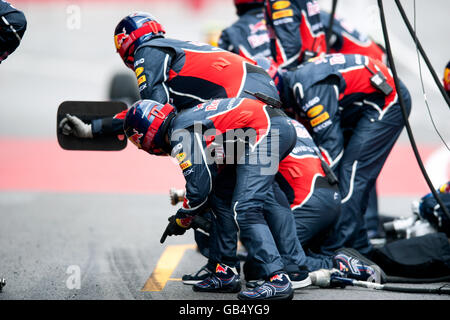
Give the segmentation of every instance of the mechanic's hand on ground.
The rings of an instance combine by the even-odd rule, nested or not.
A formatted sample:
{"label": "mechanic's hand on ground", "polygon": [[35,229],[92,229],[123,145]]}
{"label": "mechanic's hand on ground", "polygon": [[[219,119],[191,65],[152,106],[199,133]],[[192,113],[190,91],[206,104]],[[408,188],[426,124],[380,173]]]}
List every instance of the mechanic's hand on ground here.
{"label": "mechanic's hand on ground", "polygon": [[65,118],[59,123],[59,127],[64,135],[73,135],[79,138],[93,138],[91,124],[87,124],[77,117],[69,114],[66,114]]}

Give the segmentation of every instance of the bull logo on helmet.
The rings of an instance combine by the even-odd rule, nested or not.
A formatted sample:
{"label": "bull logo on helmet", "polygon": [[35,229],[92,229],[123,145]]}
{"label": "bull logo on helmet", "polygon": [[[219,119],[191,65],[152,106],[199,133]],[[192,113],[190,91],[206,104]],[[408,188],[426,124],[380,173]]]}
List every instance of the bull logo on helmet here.
{"label": "bull logo on helmet", "polygon": [[126,32],[125,28],[123,28],[123,32],[114,36],[114,40],[117,51],[118,49],[119,51],[122,46],[122,44],[124,41],[128,36],[128,34]]}
{"label": "bull logo on helmet", "polygon": [[133,129],[133,136],[132,134],[129,138],[129,140],[139,148],[143,148],[141,146],[141,139],[143,135],[144,134],[139,133],[136,129]]}

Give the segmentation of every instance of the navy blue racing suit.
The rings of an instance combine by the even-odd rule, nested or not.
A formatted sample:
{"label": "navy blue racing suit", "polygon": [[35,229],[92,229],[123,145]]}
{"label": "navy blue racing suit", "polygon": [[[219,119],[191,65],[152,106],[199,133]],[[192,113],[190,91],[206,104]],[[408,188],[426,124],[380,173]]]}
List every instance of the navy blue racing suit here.
{"label": "navy blue racing suit", "polygon": [[340,213],[340,206],[341,196],[336,182],[331,179],[324,170],[319,149],[316,145],[305,127],[295,120],[292,120],[293,124],[296,129],[297,137],[296,145],[288,156],[280,162],[277,180],[281,188],[286,195],[295,218],[297,234],[300,242],[305,250],[310,249],[317,253],[321,253],[320,248],[332,225],[336,220]]}
{"label": "navy blue racing suit", "polygon": [[[277,219],[276,215],[270,214],[280,203],[285,207],[290,205],[294,218],[297,237],[305,252],[301,254],[301,264],[311,272],[323,268],[333,268],[332,256],[322,254],[320,247],[340,212],[340,195],[338,187],[329,183],[318,155],[319,151],[308,132],[299,122],[290,119],[296,130],[297,136],[296,144],[288,156],[280,162],[276,179],[277,183],[272,187],[276,198],[265,202],[264,209],[267,218],[273,217]],[[226,215],[232,202],[230,197],[225,201],[223,195],[229,193],[234,187],[234,168],[228,165],[218,173],[217,181],[209,200],[215,202],[215,209],[213,217],[225,211],[221,224],[233,225],[234,220]],[[200,251],[208,259],[208,266],[212,271],[217,261],[211,260],[214,255],[210,255],[210,246],[218,245],[225,246],[233,241],[224,241],[220,244],[210,242],[210,237],[199,231],[195,231],[195,239]],[[262,278],[262,272],[256,263],[247,257],[244,267],[244,273],[247,280],[258,279]],[[216,220],[211,216],[212,221]],[[241,267],[238,262],[237,267]]]}
{"label": "navy blue racing suit", "polygon": [[[369,37],[358,30],[344,19],[334,17],[332,31],[328,45],[328,49],[329,53],[355,54],[359,54],[373,58],[381,61],[385,64],[387,64],[386,54],[383,48],[378,45]],[[373,189],[370,193],[368,205],[365,214],[365,220],[368,228],[369,238],[376,237],[378,236],[379,223],[378,208],[378,201],[376,189],[375,185]],[[324,29],[328,31],[330,18],[330,14],[322,10],[321,9],[320,16]]]}
{"label": "navy blue racing suit", "polygon": [[[283,103],[294,105],[297,114],[309,122],[313,137],[327,161],[333,168],[339,179],[339,186],[342,199],[341,213],[334,227],[333,235],[326,240],[329,252],[344,246],[352,247],[367,255],[371,250],[363,215],[367,205],[368,195],[374,184],[389,153],[404,127],[404,123],[398,101],[398,94],[402,95],[409,114],[411,106],[409,92],[403,84],[396,90],[393,79],[387,67],[380,61],[359,55],[332,54],[304,64],[295,70],[286,72],[283,77],[285,90]],[[384,83],[391,87],[391,92],[384,93],[371,82],[374,73],[379,73],[375,80],[385,77]]]}
{"label": "navy blue racing suit", "polygon": [[271,41],[271,46],[272,56],[276,62],[280,67],[290,69],[295,67],[313,55],[318,55],[326,52],[326,43],[324,29],[320,17],[320,8],[317,0],[293,0],[289,1],[271,0],[266,0],[266,14],[267,24]]}
{"label": "navy blue racing suit", "polygon": [[6,1],[0,0],[0,63],[7,58],[10,54],[14,52],[19,45],[24,34],[26,29],[27,23],[25,16],[23,12],[15,8],[10,4]]}
{"label": "navy blue racing suit", "polygon": [[[154,100],[163,104],[170,103],[178,110],[189,108],[212,99],[221,98],[244,97],[255,99],[244,91],[260,92],[279,100],[278,92],[270,76],[252,60],[240,56],[216,47],[201,43],[164,38],[153,38],[136,49],[134,56],[134,67],[141,98]],[[101,119],[92,121],[92,129],[94,136],[104,134],[121,132],[123,119],[127,110],[112,119]]]}
{"label": "navy blue racing suit", "polygon": [[240,16],[238,20],[230,26],[223,30],[219,38],[218,47],[251,59],[259,57],[271,58],[270,42],[264,17],[264,8],[256,8],[246,12]]}
{"label": "navy blue racing suit", "polygon": [[[170,124],[168,133],[172,149],[172,155],[178,160],[186,181],[186,193],[181,212],[190,216],[198,214],[209,206],[216,220],[210,233],[211,238],[210,259],[233,266],[238,263],[236,255],[238,231],[249,256],[259,268],[260,275],[264,278],[280,270],[295,272],[304,261],[304,253],[296,235],[293,216],[288,205],[280,205],[275,196],[275,176],[280,160],[287,156],[295,144],[295,131],[289,118],[279,109],[272,108],[257,100],[232,98],[208,102],[178,113]],[[232,166],[231,175],[219,175],[223,167]]]}

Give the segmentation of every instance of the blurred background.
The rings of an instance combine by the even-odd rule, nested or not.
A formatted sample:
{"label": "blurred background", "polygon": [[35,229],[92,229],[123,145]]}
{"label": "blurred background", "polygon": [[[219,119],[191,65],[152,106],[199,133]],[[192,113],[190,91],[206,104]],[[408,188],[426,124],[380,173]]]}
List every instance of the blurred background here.
{"label": "blurred background", "polygon": [[[12,280],[9,298],[72,298],[73,292],[63,291],[67,265],[80,265],[87,288],[82,297],[132,298],[148,276],[161,250],[158,240],[169,216],[176,211],[169,205],[168,192],[170,187],[183,188],[183,178],[175,164],[169,159],[150,157],[130,144],[125,150],[118,152],[65,151],[58,146],[56,138],[56,115],[59,104],[67,100],[107,100],[112,77],[118,72],[130,72],[115,52],[112,32],[120,19],[134,11],[148,11],[165,27],[167,37],[208,42],[208,33],[219,31],[237,20],[233,0],[144,0],[140,1],[76,0],[10,0],[12,4],[25,13],[28,24],[21,46],[0,67],[0,274]],[[410,122],[422,156],[435,187],[450,179],[450,154],[433,128],[422,93],[416,48],[392,0],[386,0],[384,4],[389,33],[397,70],[409,89],[413,100]],[[404,131],[387,161],[378,182],[380,212],[409,216],[411,201],[429,192]],[[449,0],[416,0],[416,18],[417,34],[440,79],[450,56],[448,29]],[[384,45],[376,0],[339,0],[336,13]],[[449,109],[434,83],[423,61],[421,61],[426,95],[435,124],[445,141],[450,144]],[[413,24],[413,0],[401,1]],[[330,11],[332,0],[319,0],[321,7]],[[189,236],[169,240],[175,243],[193,242]],[[130,291],[117,290],[117,284],[126,286]],[[110,280],[111,275],[121,277]]]}

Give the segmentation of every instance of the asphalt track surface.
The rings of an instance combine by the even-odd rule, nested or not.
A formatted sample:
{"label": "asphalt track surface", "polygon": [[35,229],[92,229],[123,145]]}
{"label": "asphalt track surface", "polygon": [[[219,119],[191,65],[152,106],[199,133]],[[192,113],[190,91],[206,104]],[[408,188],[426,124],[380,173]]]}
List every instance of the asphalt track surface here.
{"label": "asphalt track surface", "polygon": [[[34,4],[19,1],[16,6],[23,8],[29,19],[29,29],[19,50],[0,66],[1,117],[0,124],[0,277],[6,277],[7,284],[0,296],[0,300],[106,300],[236,300],[236,294],[203,294],[194,292],[180,281],[182,275],[196,271],[205,263],[205,259],[196,251],[192,231],[180,237],[169,237],[163,245],[158,242],[167,222],[167,217],[176,211],[169,203],[168,190],[172,186],[183,187],[182,178],[173,163],[142,154],[129,145],[125,151],[112,153],[96,152],[92,153],[63,151],[57,146],[55,121],[57,107],[63,100],[105,100],[111,74],[125,69],[112,49],[111,33],[117,20],[133,9],[150,11],[159,16],[175,37],[201,40],[201,32],[212,13],[206,9],[197,16],[187,8],[179,10],[180,3],[155,4],[129,3],[122,5],[115,3],[106,8],[98,4],[80,4],[83,21],[80,29],[70,30],[66,28],[67,4]],[[399,71],[411,90],[415,107],[410,119],[423,156],[437,184],[449,178],[448,153],[442,152],[442,146],[430,124],[417,78],[414,49],[391,5],[386,5],[387,18],[392,24],[390,31],[397,40],[392,45],[399,50]],[[407,137],[403,134],[384,168],[378,184],[380,195],[380,212],[397,216],[409,216],[410,203],[428,191],[409,148]],[[449,4],[445,1],[436,1],[426,7],[424,0],[417,0],[419,37],[439,75],[448,60],[449,44],[435,35],[436,30],[445,30]],[[310,287],[296,291],[294,300],[436,300],[449,299],[444,295],[394,293],[358,288],[328,289]],[[431,83],[429,75],[424,72],[427,94],[437,126],[445,138],[449,140],[448,110]],[[220,23],[234,20],[234,12],[229,3],[218,1],[217,5],[221,13]],[[352,9],[368,14],[376,1],[359,1]],[[165,7],[174,14],[170,17],[179,24],[171,24]],[[338,10],[352,2],[341,0]],[[366,23],[359,26],[370,31],[372,27]],[[437,288],[443,284],[423,285]],[[355,19],[363,19],[363,15],[354,15]],[[406,6],[410,15],[412,6]]]}

